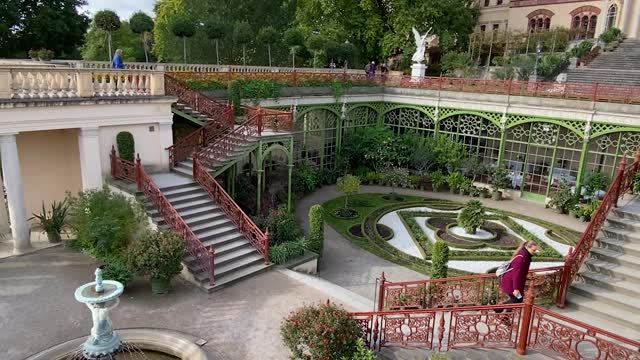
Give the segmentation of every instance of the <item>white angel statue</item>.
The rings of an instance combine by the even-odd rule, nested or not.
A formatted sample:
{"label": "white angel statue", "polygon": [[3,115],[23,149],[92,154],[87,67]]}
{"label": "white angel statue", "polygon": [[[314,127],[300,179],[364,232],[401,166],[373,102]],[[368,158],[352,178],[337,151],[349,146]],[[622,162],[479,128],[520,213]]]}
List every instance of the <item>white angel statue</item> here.
{"label": "white angel statue", "polygon": [[432,28],[429,28],[425,34],[421,36],[417,30],[412,26],[412,32],[413,32],[416,44],[416,51],[413,55],[411,60],[415,63],[421,63],[425,60],[424,54],[426,49],[429,43],[437,36],[433,35],[428,38],[430,32],[431,32]]}

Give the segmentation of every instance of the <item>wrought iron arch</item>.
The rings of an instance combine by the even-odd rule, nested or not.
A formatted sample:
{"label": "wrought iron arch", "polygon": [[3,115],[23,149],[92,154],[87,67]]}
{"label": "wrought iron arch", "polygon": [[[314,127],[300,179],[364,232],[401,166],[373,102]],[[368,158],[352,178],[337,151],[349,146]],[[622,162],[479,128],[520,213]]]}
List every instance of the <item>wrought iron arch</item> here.
{"label": "wrought iron arch", "polygon": [[381,111],[380,116],[384,117],[386,114],[394,110],[399,109],[413,109],[423,113],[424,114],[428,116],[431,120],[435,122],[436,121],[435,117],[433,113],[427,110],[430,108],[419,106],[420,105],[402,104],[384,104],[387,105],[391,105],[387,107],[386,107]]}
{"label": "wrought iron arch", "polygon": [[287,159],[287,163],[290,164],[292,163],[292,158],[289,149],[288,150],[285,146],[276,143],[276,144],[269,145],[263,152],[260,160],[261,162],[262,163],[258,164],[260,169],[262,169],[264,162],[265,157],[274,150],[278,149],[283,151],[286,155]]}
{"label": "wrought iron arch", "polygon": [[529,117],[524,117],[514,121],[509,121],[505,127],[505,129],[509,129],[514,127],[518,125],[529,123],[549,123],[557,125],[567,129],[584,138],[584,130],[586,123],[583,124],[580,128],[572,126],[565,121],[554,119],[547,118]]}
{"label": "wrought iron arch", "polygon": [[489,121],[495,125],[499,127],[501,126],[500,122],[495,119],[491,117],[486,113],[473,111],[463,110],[457,110],[452,112],[448,113],[440,118],[439,120],[441,121],[453,116],[460,115],[473,115],[478,116]]}
{"label": "wrought iron arch", "polygon": [[640,128],[624,127],[616,126],[608,129],[604,129],[600,131],[592,131],[590,135],[590,139],[592,139],[605,135],[621,132],[627,132],[640,133]]}
{"label": "wrought iron arch", "polygon": [[320,106],[316,106],[308,107],[303,110],[296,113],[296,117],[295,122],[296,124],[300,118],[301,118],[308,113],[317,110],[325,110],[330,112],[334,114],[337,118],[341,118],[341,113],[335,109],[331,107],[322,105],[318,105]]}

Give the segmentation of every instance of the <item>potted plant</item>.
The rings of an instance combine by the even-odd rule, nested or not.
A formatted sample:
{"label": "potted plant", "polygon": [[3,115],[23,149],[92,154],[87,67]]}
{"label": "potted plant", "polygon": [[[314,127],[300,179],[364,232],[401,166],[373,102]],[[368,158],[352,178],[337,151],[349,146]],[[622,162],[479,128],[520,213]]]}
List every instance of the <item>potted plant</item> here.
{"label": "potted plant", "polygon": [[34,49],[30,49],[28,52],[28,56],[33,60],[38,60],[38,50]]}
{"label": "potted plant", "polygon": [[181,262],[184,256],[185,247],[184,242],[177,234],[172,231],[156,231],[148,230],[143,233],[134,243],[129,249],[128,258],[129,263],[133,271],[137,274],[150,277],[151,281],[151,286],[153,294],[163,294],[168,291],[171,279],[180,273],[182,269]]}
{"label": "potted plant", "polygon": [[424,175],[418,177],[417,187],[421,190],[426,190],[429,180],[428,176]]}
{"label": "potted plant", "polygon": [[61,235],[62,229],[66,223],[69,207],[69,203],[66,199],[60,202],[54,201],[51,206],[51,210],[47,212],[43,201],[41,214],[32,214],[32,216],[29,220],[37,219],[45,232],[46,232],[49,243],[59,243],[61,240]]}
{"label": "potted plant", "polygon": [[584,195],[588,198],[598,198],[599,192],[605,189],[608,185],[608,179],[604,173],[597,171],[599,172],[590,172],[585,176],[585,180],[583,184],[584,191]]}
{"label": "potted plant", "polygon": [[464,176],[459,172],[452,172],[447,176],[446,181],[451,193],[453,194],[457,194],[460,190],[460,186],[464,180]]}
{"label": "potted plant", "polygon": [[419,177],[414,175],[410,175],[408,178],[408,183],[410,188],[415,189],[417,188],[419,181]]}
{"label": "potted plant", "polygon": [[381,176],[384,182],[392,187],[392,191],[390,195],[390,198],[395,201],[399,198],[395,191],[395,187],[402,186],[407,183],[408,179],[408,170],[403,168],[387,168]]}
{"label": "potted plant", "polygon": [[52,59],[54,55],[54,53],[52,50],[44,49],[40,49],[38,52],[38,58],[42,61],[48,61]]}
{"label": "potted plant", "polygon": [[473,186],[473,183],[471,179],[464,177],[461,180],[459,187],[460,193],[463,195],[469,195],[471,190]]}
{"label": "potted plant", "polygon": [[437,192],[442,188],[446,181],[446,179],[443,174],[440,170],[439,170],[432,172],[429,177],[431,182],[432,190],[435,192]]}
{"label": "potted plant", "polygon": [[481,193],[481,190],[478,188],[474,186],[472,186],[470,190],[470,195],[473,197],[479,197]]}
{"label": "potted plant", "polygon": [[366,182],[370,185],[372,185],[377,181],[379,180],[379,176],[374,172],[367,172],[365,176],[365,178]]}
{"label": "potted plant", "polygon": [[554,207],[557,213],[564,214],[568,213],[570,209],[574,208],[574,207],[577,202],[574,196],[571,192],[570,186],[566,181],[562,181],[557,192],[553,194],[549,203],[549,206]]}
{"label": "potted plant", "polygon": [[503,167],[497,166],[493,173],[491,177],[490,182],[492,189],[492,200],[498,201],[502,199],[502,192],[501,190],[509,185],[509,178],[506,171]]}
{"label": "potted plant", "polygon": [[490,195],[489,189],[485,187],[482,187],[480,190],[480,197],[483,198],[488,198]]}

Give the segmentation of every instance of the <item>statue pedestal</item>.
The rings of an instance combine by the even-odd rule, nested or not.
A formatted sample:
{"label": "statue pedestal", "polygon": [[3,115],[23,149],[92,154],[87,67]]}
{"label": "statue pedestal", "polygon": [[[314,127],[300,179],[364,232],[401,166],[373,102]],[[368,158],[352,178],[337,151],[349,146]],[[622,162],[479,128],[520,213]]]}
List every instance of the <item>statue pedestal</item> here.
{"label": "statue pedestal", "polygon": [[414,63],[411,67],[412,71],[411,73],[412,81],[417,81],[424,77],[427,67],[427,65],[419,63]]}

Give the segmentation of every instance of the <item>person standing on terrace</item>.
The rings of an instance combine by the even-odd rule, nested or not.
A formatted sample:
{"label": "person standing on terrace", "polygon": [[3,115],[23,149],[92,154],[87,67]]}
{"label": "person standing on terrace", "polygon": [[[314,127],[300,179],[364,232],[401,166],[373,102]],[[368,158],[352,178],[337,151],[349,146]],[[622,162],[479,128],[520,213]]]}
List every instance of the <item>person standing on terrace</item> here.
{"label": "person standing on terrace", "polygon": [[117,69],[124,69],[124,64],[122,58],[122,51],[121,49],[117,49],[115,52],[115,54],[112,61],[112,68]]}

